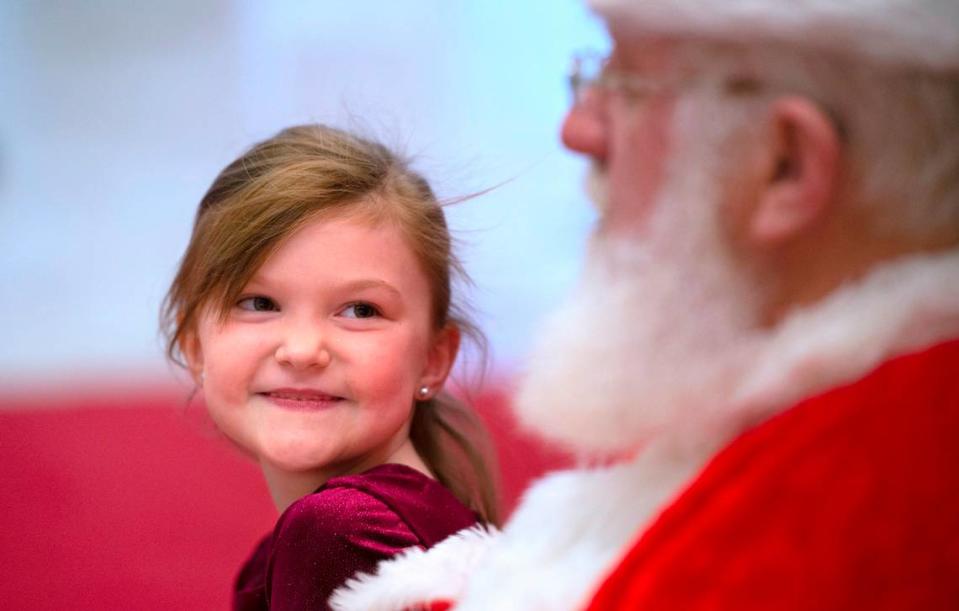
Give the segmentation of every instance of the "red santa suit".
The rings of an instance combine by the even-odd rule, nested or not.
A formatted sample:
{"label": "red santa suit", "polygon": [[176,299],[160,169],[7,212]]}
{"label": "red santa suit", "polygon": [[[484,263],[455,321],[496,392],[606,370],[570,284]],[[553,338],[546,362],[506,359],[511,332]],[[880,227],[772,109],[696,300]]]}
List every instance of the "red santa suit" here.
{"label": "red santa suit", "polygon": [[332,603],[336,609],[392,610],[452,604],[456,610],[603,609],[959,609],[959,251],[940,256],[908,259],[878,268],[867,278],[790,317],[776,331],[734,400],[751,408],[751,423],[710,440],[663,434],[633,459],[608,466],[551,473],[532,485],[502,532],[465,531],[425,552],[413,550],[335,593]]}
{"label": "red santa suit", "polygon": [[859,381],[810,398],[742,435],[718,454],[688,488],[639,537],[599,587],[588,608],[596,610],[629,609],[838,609],[959,609],[959,339],[888,361]]}

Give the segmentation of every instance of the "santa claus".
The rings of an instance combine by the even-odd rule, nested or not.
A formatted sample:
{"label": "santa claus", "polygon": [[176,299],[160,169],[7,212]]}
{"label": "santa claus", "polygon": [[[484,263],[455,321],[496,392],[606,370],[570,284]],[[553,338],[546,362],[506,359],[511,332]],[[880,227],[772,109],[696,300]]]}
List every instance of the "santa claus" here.
{"label": "santa claus", "polygon": [[531,487],[502,532],[468,531],[426,552],[412,551],[336,593],[332,603],[339,609],[400,609],[430,604],[459,610],[562,609],[959,609],[959,1],[945,0],[592,0],[614,43],[609,57],[578,56],[571,77],[576,97],[561,129],[564,144],[592,160],[590,186],[600,212],[581,284],[547,325],[516,403],[521,422],[582,457],[580,468],[547,475]]}

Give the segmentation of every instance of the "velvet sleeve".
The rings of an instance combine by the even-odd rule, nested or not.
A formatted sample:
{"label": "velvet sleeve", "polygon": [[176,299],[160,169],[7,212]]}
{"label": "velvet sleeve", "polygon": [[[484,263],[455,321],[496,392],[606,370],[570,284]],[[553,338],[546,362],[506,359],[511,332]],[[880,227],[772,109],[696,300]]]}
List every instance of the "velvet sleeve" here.
{"label": "velvet sleeve", "polygon": [[420,543],[411,529],[385,502],[370,494],[354,488],[338,487],[307,496],[290,506],[280,518],[274,531],[273,551],[268,572],[267,593],[271,611],[282,611],[328,609],[327,601],[332,592],[356,572],[372,572],[379,561],[392,556],[404,549]]}

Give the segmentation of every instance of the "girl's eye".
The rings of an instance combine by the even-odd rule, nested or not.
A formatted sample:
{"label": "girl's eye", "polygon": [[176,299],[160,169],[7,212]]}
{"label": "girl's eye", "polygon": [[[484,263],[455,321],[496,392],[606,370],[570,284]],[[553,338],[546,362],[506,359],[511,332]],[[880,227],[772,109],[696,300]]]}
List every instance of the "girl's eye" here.
{"label": "girl's eye", "polygon": [[359,302],[348,305],[343,311],[343,316],[347,318],[355,318],[359,319],[366,318],[371,318],[381,315],[375,306],[363,302]]}
{"label": "girl's eye", "polygon": [[260,312],[267,311],[278,311],[279,309],[273,300],[264,296],[254,296],[241,299],[236,306],[243,310]]}

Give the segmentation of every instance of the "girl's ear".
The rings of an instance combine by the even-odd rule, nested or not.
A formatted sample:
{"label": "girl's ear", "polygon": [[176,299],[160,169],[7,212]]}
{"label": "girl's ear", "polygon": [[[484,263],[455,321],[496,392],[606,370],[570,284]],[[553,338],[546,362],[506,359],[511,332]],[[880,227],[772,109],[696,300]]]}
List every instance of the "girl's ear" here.
{"label": "girl's ear", "polygon": [[443,385],[451,370],[457,356],[462,334],[456,325],[447,325],[434,336],[427,357],[426,365],[420,380],[420,387],[426,387],[429,391],[426,397],[436,394]]}
{"label": "girl's ear", "polygon": [[184,357],[192,378],[197,385],[201,385],[202,375],[204,366],[202,350],[200,343],[195,331],[184,332],[184,334],[180,341],[180,350]]}
{"label": "girl's ear", "polygon": [[790,96],[778,100],[773,104],[771,114],[770,162],[766,179],[748,224],[748,235],[756,245],[776,245],[794,238],[828,214],[837,187],[839,168],[840,140],[836,129],[827,114],[811,101],[804,98]]}

